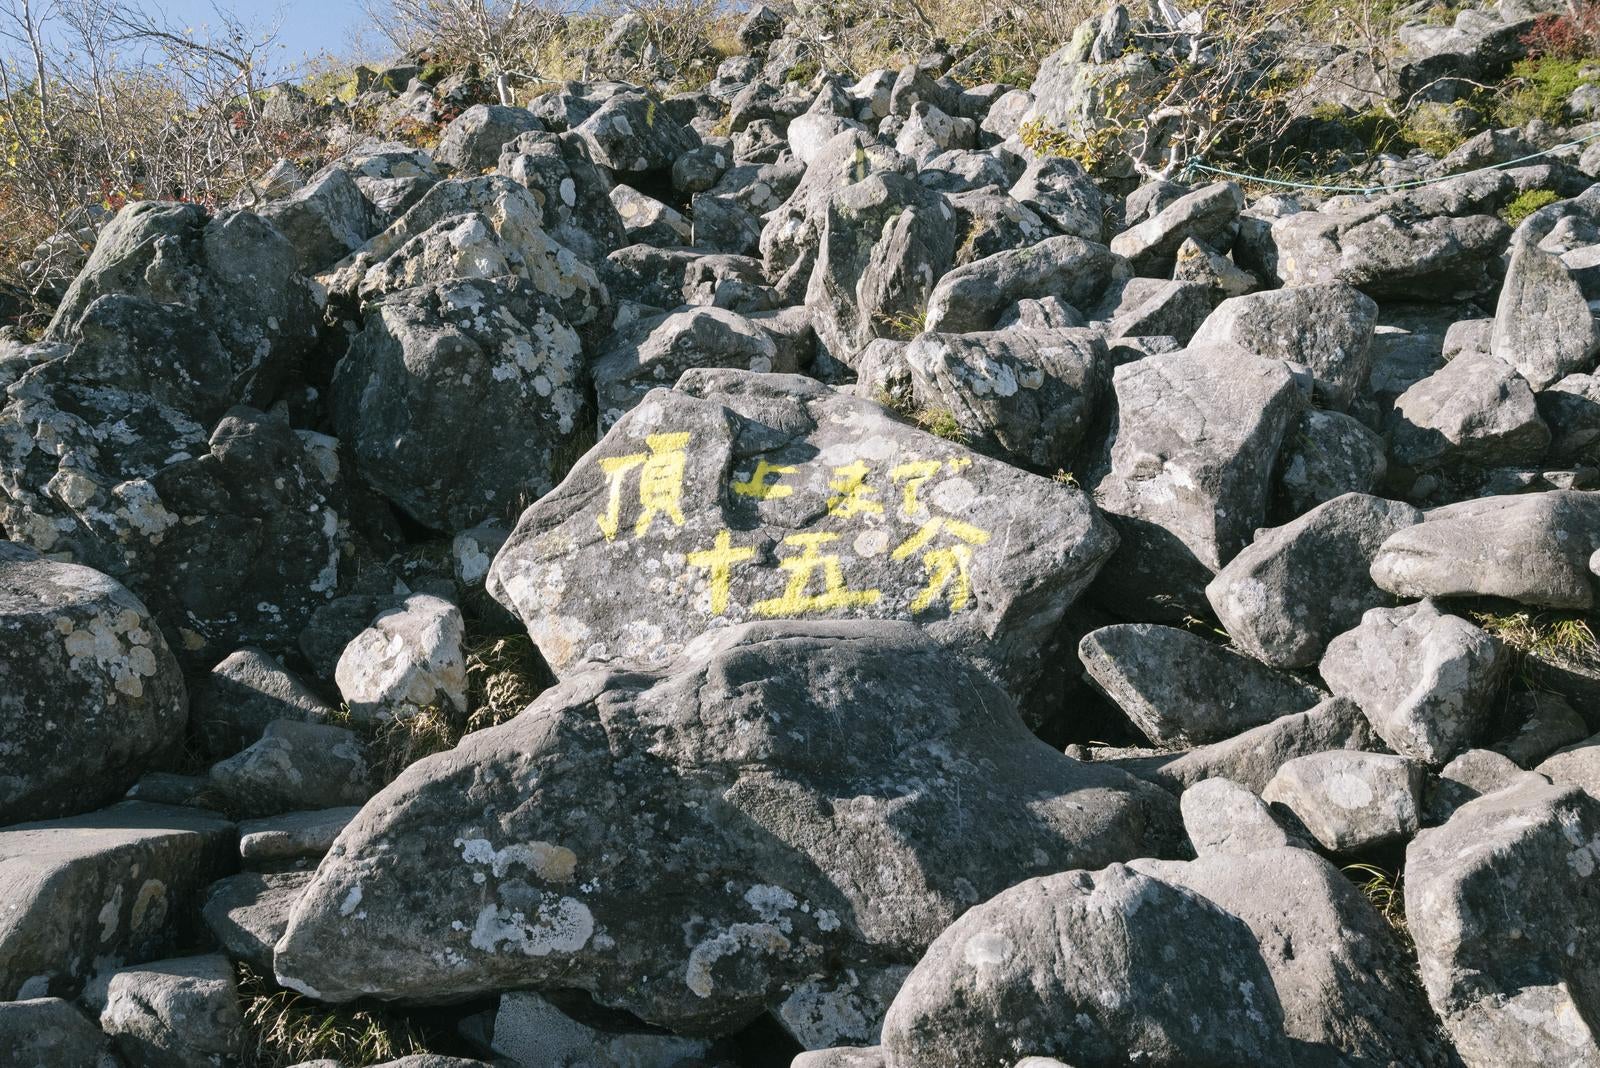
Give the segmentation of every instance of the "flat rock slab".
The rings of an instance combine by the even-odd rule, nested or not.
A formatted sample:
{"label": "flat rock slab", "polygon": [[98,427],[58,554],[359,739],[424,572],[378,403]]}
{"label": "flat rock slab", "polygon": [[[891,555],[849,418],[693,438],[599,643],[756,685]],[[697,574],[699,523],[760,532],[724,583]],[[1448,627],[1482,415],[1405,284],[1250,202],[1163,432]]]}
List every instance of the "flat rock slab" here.
{"label": "flat rock slab", "polygon": [[0,998],[29,997],[69,989],[105,964],[151,960],[172,946],[176,925],[196,907],[203,886],[228,868],[235,847],[234,824],[201,810],[128,802],[85,815],[0,829],[0,900],[7,904],[0,916]]}

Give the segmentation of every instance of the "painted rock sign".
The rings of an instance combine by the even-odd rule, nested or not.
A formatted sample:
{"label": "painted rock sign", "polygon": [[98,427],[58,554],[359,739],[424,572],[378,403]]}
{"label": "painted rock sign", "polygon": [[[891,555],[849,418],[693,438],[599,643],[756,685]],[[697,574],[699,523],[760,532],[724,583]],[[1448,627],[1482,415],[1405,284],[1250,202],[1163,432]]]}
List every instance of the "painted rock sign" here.
{"label": "painted rock sign", "polygon": [[1082,491],[1020,471],[897,421],[878,404],[796,376],[716,370],[689,372],[673,390],[655,390],[580,461],[562,485],[527,510],[489,573],[489,590],[520,617],[557,673],[583,661],[622,658],[664,663],[700,632],[747,621],[783,618],[877,618],[911,620],[943,643],[964,648],[1006,684],[1021,685],[1032,671],[1031,651],[1089,582],[1117,541]]}

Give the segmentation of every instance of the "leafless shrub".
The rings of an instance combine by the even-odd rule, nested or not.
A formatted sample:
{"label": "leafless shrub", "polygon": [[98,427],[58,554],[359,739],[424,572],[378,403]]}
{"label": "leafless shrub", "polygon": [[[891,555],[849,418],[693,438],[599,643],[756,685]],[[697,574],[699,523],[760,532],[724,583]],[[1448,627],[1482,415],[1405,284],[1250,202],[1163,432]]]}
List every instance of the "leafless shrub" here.
{"label": "leafless shrub", "polygon": [[476,66],[486,77],[494,82],[503,105],[513,103],[517,82],[544,80],[534,65],[563,32],[569,14],[566,8],[550,0],[364,0],[364,7],[377,26],[402,53],[432,48],[445,63]]}

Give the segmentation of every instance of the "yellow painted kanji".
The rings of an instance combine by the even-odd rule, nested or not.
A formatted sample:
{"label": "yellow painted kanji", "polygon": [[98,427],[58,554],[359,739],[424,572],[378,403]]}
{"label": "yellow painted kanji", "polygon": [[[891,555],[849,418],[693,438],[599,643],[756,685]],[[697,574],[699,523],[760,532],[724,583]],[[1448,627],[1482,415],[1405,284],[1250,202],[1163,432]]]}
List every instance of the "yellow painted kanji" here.
{"label": "yellow painted kanji", "polygon": [[877,492],[866,485],[869,469],[865,461],[857,459],[854,463],[834,468],[834,477],[828,487],[836,493],[826,501],[829,514],[845,518],[862,514],[882,514],[883,506],[876,500]]}
{"label": "yellow painted kanji", "polygon": [[642,511],[634,527],[636,538],[646,533],[656,515],[665,515],[679,528],[686,522],[681,509],[682,485],[686,467],[686,448],[690,439],[689,432],[651,434],[645,439],[650,452],[600,459],[599,464],[608,484],[608,508],[596,521],[607,540],[613,540],[621,527],[622,493],[629,471],[639,468],[639,496]]}
{"label": "yellow painted kanji", "polygon": [[712,615],[723,615],[728,607],[733,565],[755,558],[756,553],[753,548],[731,546],[731,531],[723,530],[716,537],[713,549],[690,552],[687,556],[687,561],[692,567],[708,569],[709,574],[710,608]]}
{"label": "yellow painted kanji", "polygon": [[891,468],[890,477],[896,483],[904,482],[901,510],[902,516],[913,517],[923,510],[917,496],[919,488],[940,471],[941,462],[936,460],[913,460]]}
{"label": "yellow painted kanji", "polygon": [[990,533],[965,522],[947,517],[935,517],[926,523],[914,534],[890,553],[893,560],[903,560],[928,546],[942,530],[960,540],[957,544],[944,548],[931,548],[921,556],[928,579],[927,584],[910,603],[912,613],[926,610],[954,583],[946,599],[952,612],[962,611],[971,599],[970,568],[973,546],[982,546],[990,540]]}
{"label": "yellow painted kanji", "polygon": [[[757,602],[753,607],[757,614],[768,617],[784,617],[828,609],[871,606],[881,599],[881,590],[851,590],[846,587],[838,555],[819,553],[819,547],[838,539],[838,534],[831,532],[807,532],[786,537],[783,544],[800,548],[802,553],[779,561],[779,567],[790,574],[783,596]],[[806,592],[819,570],[822,575],[824,590],[819,595]]]}
{"label": "yellow painted kanji", "polygon": [[747,480],[732,483],[732,488],[736,494],[761,500],[786,498],[793,494],[793,487],[776,482],[770,483],[766,480],[773,476],[781,476],[794,473],[798,468],[788,465],[774,465],[760,458],[754,471]]}

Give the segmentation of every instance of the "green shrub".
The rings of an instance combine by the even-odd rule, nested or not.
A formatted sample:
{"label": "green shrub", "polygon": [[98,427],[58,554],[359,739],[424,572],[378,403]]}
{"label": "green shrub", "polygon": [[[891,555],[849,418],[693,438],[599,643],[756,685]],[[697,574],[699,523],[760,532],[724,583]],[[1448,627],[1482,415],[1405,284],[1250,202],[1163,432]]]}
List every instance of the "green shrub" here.
{"label": "green shrub", "polygon": [[1496,124],[1503,127],[1520,127],[1535,119],[1557,125],[1564,121],[1566,101],[1577,88],[1593,80],[1581,73],[1588,64],[1578,60],[1548,56],[1540,58],[1522,60],[1514,64],[1511,76],[1504,84],[1494,110]]}
{"label": "green shrub", "polygon": [[1521,193],[1499,213],[1502,220],[1513,227],[1542,207],[1561,199],[1556,193],[1542,188]]}

